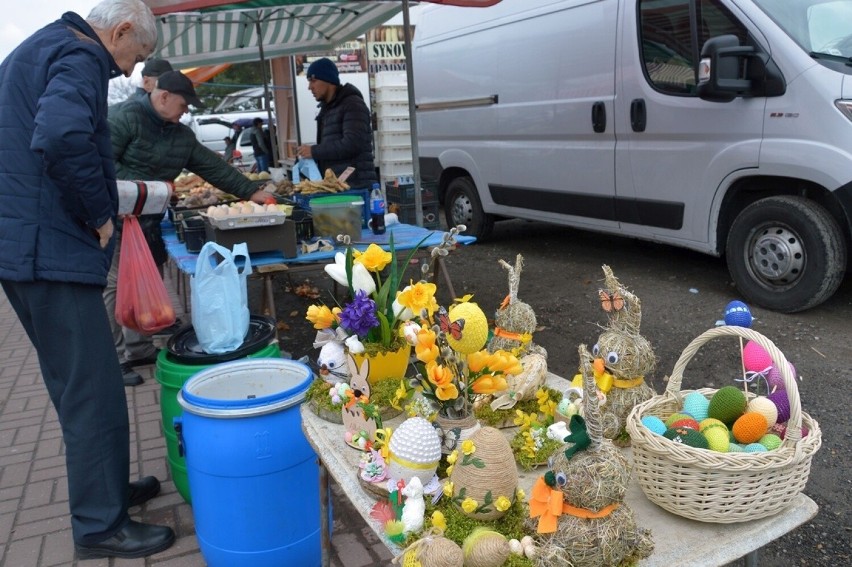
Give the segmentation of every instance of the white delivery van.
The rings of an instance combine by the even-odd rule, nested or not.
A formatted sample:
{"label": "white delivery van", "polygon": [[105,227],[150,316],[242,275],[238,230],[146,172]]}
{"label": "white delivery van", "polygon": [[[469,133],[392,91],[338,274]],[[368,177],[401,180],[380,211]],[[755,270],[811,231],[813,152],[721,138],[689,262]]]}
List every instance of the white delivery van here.
{"label": "white delivery van", "polygon": [[436,180],[449,224],[465,223],[469,233],[485,239],[498,218],[515,217],[551,222],[671,244],[725,257],[733,279],[745,300],[778,311],[793,312],[813,307],[831,296],[845,275],[852,209],[852,0],[504,0],[489,8],[471,9],[431,6],[423,9],[412,46],[422,180]]}

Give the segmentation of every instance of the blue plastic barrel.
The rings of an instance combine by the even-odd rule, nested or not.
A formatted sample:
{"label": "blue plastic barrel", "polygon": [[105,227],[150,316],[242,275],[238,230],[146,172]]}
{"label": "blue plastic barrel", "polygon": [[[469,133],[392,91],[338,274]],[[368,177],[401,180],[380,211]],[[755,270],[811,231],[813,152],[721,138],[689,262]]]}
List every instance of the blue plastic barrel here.
{"label": "blue plastic barrel", "polygon": [[311,370],[302,363],[283,359],[246,359],[217,365],[200,372],[188,380],[177,395],[183,410],[182,433],[196,532],[201,551],[209,567],[242,567],[319,566],[321,559],[319,481],[316,455],[302,433],[299,407],[312,380]]}

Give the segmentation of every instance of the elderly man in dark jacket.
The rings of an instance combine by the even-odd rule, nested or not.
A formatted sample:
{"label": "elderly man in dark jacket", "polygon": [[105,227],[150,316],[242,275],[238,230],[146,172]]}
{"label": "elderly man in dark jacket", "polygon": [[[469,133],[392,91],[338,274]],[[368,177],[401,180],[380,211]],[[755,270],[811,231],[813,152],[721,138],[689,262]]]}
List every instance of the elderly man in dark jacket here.
{"label": "elderly man in dark jacket", "polygon": [[129,484],[129,428],[126,397],[101,295],[113,253],[113,228],[117,212],[117,193],[107,118],[107,81],[122,74],[129,77],[135,66],[152,52],[157,40],[155,21],[149,9],[139,0],[104,0],[93,8],[86,20],[71,11],[26,39],[0,65],[0,211],[0,283],[37,352],[42,376],[60,423],[64,440],[72,534],[79,558],[146,556],[167,549],[176,538],[171,528],[130,521],[127,507],[141,504],[158,493],[160,484],[154,476]]}
{"label": "elderly man in dark jacket", "polygon": [[[195,173],[216,187],[244,199],[264,203],[270,194],[257,188],[257,182],[252,182],[236,169],[228,164],[215,152],[202,145],[189,127],[180,123],[179,119],[188,109],[188,105],[202,107],[190,79],[178,71],[170,71],[160,75],[157,86],[148,97],[133,98],[109,109],[109,121],[117,178],[131,180],[173,180],[184,168]],[[133,367],[155,362],[156,350],[150,338],[129,329],[123,329],[114,319],[118,267],[120,261],[119,250],[116,249],[103,298],[110,316],[115,346],[121,360],[122,373],[125,385],[136,385],[144,381]],[[161,217],[147,218],[142,216],[142,225],[157,264],[164,264],[166,257],[160,226]]]}
{"label": "elderly man in dark jacket", "polygon": [[341,85],[337,67],[330,59],[323,58],[312,62],[307,71],[309,89],[319,104],[320,111],[317,117],[317,144],[299,146],[297,153],[299,157],[312,158],[317,162],[321,173],[330,168],[338,177],[348,167],[354,167],[355,171],[346,181],[353,188],[369,188],[378,181],[375,170],[372,140],[372,124],[370,112],[360,91],[352,84]]}

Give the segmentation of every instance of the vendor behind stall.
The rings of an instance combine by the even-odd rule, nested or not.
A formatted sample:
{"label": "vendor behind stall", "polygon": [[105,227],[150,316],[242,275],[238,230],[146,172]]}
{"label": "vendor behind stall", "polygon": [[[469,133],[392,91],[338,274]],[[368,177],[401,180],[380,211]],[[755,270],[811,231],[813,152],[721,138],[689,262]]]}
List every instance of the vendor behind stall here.
{"label": "vendor behind stall", "polygon": [[[246,200],[263,203],[268,194],[221,158],[218,154],[200,143],[190,128],[179,122],[180,117],[189,110],[189,105],[203,108],[190,79],[177,70],[160,74],[157,85],[150,95],[132,99],[109,109],[109,124],[117,178],[127,180],[153,180],[172,181],[185,169],[198,175],[219,189]],[[123,329],[114,319],[116,291],[120,246],[116,246],[104,298],[111,321],[115,345],[118,352],[125,384],[132,386],[140,384],[143,380],[133,367],[155,363],[157,351],[150,338],[129,329]],[[167,257],[160,227],[161,215],[141,216],[140,222],[156,263],[161,271]]]}

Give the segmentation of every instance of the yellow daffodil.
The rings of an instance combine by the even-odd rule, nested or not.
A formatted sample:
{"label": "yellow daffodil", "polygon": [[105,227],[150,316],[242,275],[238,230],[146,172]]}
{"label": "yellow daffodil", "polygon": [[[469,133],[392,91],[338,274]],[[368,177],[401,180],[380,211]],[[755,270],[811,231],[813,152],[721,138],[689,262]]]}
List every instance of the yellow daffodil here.
{"label": "yellow daffodil", "polygon": [[535,394],[538,405],[540,406],[549,400],[549,395],[547,391],[540,387]]}
{"label": "yellow daffodil", "polygon": [[505,496],[499,496],[494,503],[495,508],[499,511],[504,512],[508,510],[511,505],[511,501]]}
{"label": "yellow daffodil", "polygon": [[453,377],[451,371],[442,365],[433,363],[427,366],[427,377],[430,382],[435,385],[435,395],[439,400],[444,401],[455,399],[458,397],[459,393],[457,386],[453,382]]}
{"label": "yellow daffodil", "polygon": [[406,386],[405,381],[401,379],[399,386],[395,391],[393,399],[391,401],[391,406],[395,409],[402,410],[402,401],[406,399],[408,394],[408,390]]}
{"label": "yellow daffodil", "polygon": [[336,307],[333,310],[324,305],[310,305],[307,310],[306,319],[313,324],[313,327],[318,330],[328,329],[331,328],[334,323],[338,322],[338,316],[340,309]]}
{"label": "yellow daffodil", "polygon": [[522,427],[525,425],[529,428],[529,418],[526,413],[521,410],[515,410],[515,417],[513,420],[514,425]]}
{"label": "yellow daffodil", "polygon": [[462,510],[466,513],[473,513],[477,509],[478,505],[477,501],[469,497],[464,499],[461,505]]}
{"label": "yellow daffodil", "polygon": [[506,390],[508,388],[508,384],[505,378],[501,375],[485,375],[477,379],[472,383],[471,387],[474,393],[486,395],[492,394]]}
{"label": "yellow daffodil", "polygon": [[490,361],[491,355],[486,349],[469,354],[467,357],[467,363],[469,371],[474,374],[478,374],[484,370]]}
{"label": "yellow daffodil", "polygon": [[437,510],[432,513],[431,520],[432,526],[444,532],[447,528],[447,524],[446,519],[444,515],[441,511]]}
{"label": "yellow daffodil", "polygon": [[435,297],[437,287],[434,283],[426,282],[418,282],[408,286],[396,296],[397,302],[414,313],[419,314],[425,309],[430,317],[437,310],[438,306]]}
{"label": "yellow daffodil", "polygon": [[469,439],[465,439],[462,443],[461,447],[462,451],[465,455],[470,455],[474,453],[476,449],[474,442]]}
{"label": "yellow daffodil", "polygon": [[446,473],[448,477],[452,475],[452,472],[454,468],[454,465],[447,466]]}
{"label": "yellow daffodil", "polygon": [[417,359],[427,364],[436,360],[439,354],[439,350],[436,344],[436,333],[424,325],[417,334],[417,343],[415,347],[415,352]]}
{"label": "yellow daffodil", "polygon": [[[352,270],[352,291],[353,295],[359,291],[363,291],[370,297],[376,290],[376,282],[364,265],[357,263],[353,263]],[[339,252],[335,254],[334,263],[325,265],[323,270],[339,284],[345,287],[349,286],[346,271],[346,256]]]}
{"label": "yellow daffodil", "polygon": [[525,492],[522,488],[518,488],[516,492],[516,499],[520,501],[524,501],[525,497]]}
{"label": "yellow daffodil", "polygon": [[454,491],[454,487],[453,482],[449,481],[445,482],[442,489],[444,496],[451,498],[453,495]]}
{"label": "yellow daffodil", "polygon": [[392,257],[391,253],[384,250],[379,246],[374,243],[369,245],[363,253],[353,249],[354,261],[362,265],[371,272],[380,272],[392,261]]}
{"label": "yellow daffodil", "polygon": [[458,450],[453,450],[448,456],[447,454],[446,460],[449,465],[453,465],[456,461],[458,456]]}
{"label": "yellow daffodil", "polygon": [[548,400],[544,404],[539,405],[539,410],[546,416],[551,417],[555,415],[557,404],[554,400]]}

